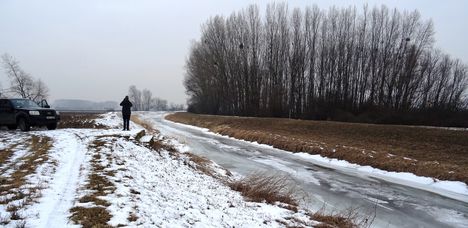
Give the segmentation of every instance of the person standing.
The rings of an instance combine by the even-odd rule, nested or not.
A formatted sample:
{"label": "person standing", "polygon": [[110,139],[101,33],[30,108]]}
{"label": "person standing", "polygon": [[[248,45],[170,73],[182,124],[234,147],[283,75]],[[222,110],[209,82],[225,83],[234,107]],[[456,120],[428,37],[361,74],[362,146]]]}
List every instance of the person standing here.
{"label": "person standing", "polygon": [[127,130],[128,132],[129,128],[129,124],[130,120],[131,112],[132,103],[129,100],[128,96],[126,96],[120,104],[121,107],[122,105],[122,114],[124,125],[124,131]]}

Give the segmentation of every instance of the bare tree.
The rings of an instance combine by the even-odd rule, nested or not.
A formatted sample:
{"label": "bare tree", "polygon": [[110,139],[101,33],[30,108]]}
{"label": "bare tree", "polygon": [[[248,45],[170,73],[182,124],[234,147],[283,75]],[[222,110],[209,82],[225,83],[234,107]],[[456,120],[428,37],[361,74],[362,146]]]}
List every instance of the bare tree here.
{"label": "bare tree", "polygon": [[35,101],[40,101],[47,98],[49,94],[49,90],[47,86],[45,85],[41,79],[37,79],[33,84],[32,93],[31,99]]}
{"label": "bare tree", "polygon": [[13,57],[7,54],[3,54],[2,59],[3,67],[7,75],[10,80],[10,87],[9,91],[14,94],[21,96],[19,97],[30,99],[34,101],[39,101],[48,97],[49,89],[42,80],[38,79],[36,80],[21,68],[18,61]]}
{"label": "bare tree", "polygon": [[184,105],[182,104],[177,104],[171,103],[168,108],[168,111],[180,111],[184,110]]}
{"label": "bare tree", "polygon": [[129,98],[133,103],[133,110],[137,111],[141,111],[142,109],[142,95],[140,89],[139,91],[135,85],[133,85],[129,87],[129,91],[128,94]]}
{"label": "bare tree", "polygon": [[168,101],[157,97],[153,97],[152,93],[149,89],[144,89],[141,91],[135,86],[133,85],[129,87],[129,98],[133,103],[133,107],[135,111],[175,111],[184,109],[184,105],[171,103],[172,104],[168,105]]}
{"label": "bare tree", "polygon": [[165,100],[155,97],[156,98],[152,98],[151,102],[152,104],[152,108],[150,109],[157,111],[167,111],[168,109],[168,102]]}
{"label": "bare tree", "polygon": [[152,95],[151,91],[147,90],[149,89],[144,89],[142,93],[142,110],[145,111],[149,111],[151,107]]}
{"label": "bare tree", "polygon": [[13,93],[17,94],[23,98],[28,98],[30,95],[33,88],[33,80],[31,76],[22,70],[20,66],[18,61],[13,57],[5,53],[2,57],[3,66],[7,75],[11,81],[11,85],[10,89]]}

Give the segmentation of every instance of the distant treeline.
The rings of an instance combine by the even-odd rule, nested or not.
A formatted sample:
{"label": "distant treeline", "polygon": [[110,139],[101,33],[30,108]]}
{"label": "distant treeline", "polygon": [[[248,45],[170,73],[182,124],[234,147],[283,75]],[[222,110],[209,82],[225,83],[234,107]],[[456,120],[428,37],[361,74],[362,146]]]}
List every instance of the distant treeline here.
{"label": "distant treeline", "polygon": [[390,10],[384,6],[370,9],[365,5],[362,10],[332,7],[328,10],[321,10],[317,6],[290,10],[286,4],[269,4],[262,18],[257,6],[253,5],[228,17],[218,16],[212,17],[203,25],[200,40],[193,43],[186,65],[185,87],[189,96],[189,111],[200,113],[235,115],[281,117],[312,119],[331,119],[368,122],[465,125],[467,121],[462,112],[466,109],[467,65],[434,48],[434,33],[432,21],[422,20],[419,12],[401,12],[396,9]]}
{"label": "distant treeline", "polygon": [[94,111],[92,110],[99,111],[108,111],[119,110],[120,108],[119,103],[118,103],[114,101],[109,101],[99,102],[86,100],[72,99],[59,99],[54,101],[52,105],[55,109],[63,111],[70,110],[78,111],[81,110]]}
{"label": "distant treeline", "polygon": [[128,96],[133,105],[131,110],[138,111],[178,111],[185,110],[184,104],[176,104],[172,103],[168,104],[167,100],[162,99],[157,97],[153,97],[152,92],[147,89],[143,89],[143,91],[139,90],[136,86],[132,85],[129,88]]}

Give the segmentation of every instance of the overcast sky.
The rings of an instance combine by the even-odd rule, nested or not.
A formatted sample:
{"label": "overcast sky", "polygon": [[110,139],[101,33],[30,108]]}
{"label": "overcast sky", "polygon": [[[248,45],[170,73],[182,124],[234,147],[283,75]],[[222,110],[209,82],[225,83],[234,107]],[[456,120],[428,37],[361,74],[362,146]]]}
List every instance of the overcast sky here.
{"label": "overcast sky", "polygon": [[[0,0],[0,54],[8,53],[18,59],[22,68],[33,76],[42,79],[50,88],[50,100],[61,99],[85,99],[99,101],[111,100],[118,101],[126,95],[130,85],[150,89],[154,95],[177,103],[185,103],[186,95],[182,82],[184,75],[184,64],[192,40],[198,39],[200,32],[200,25],[210,17],[218,14],[226,16],[253,3],[257,3],[263,12],[268,1],[237,0],[233,1],[210,0],[182,1],[119,1],[115,0],[103,1],[94,0],[86,1],[46,1]],[[468,1],[449,0],[445,1],[436,0],[346,1],[323,1],[287,1],[290,8],[316,4],[323,9],[328,9],[331,5],[346,6],[354,5],[360,8],[366,3],[370,6],[385,4],[389,7],[410,10],[419,9],[424,20],[432,18],[435,25],[437,47],[468,64]],[[0,84],[4,89],[9,84],[3,71],[0,71]]]}

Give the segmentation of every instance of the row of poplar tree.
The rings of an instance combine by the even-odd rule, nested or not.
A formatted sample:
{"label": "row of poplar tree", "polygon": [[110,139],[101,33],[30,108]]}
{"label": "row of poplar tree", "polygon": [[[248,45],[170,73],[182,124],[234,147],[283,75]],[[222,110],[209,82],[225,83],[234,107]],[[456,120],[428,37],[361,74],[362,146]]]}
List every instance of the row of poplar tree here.
{"label": "row of poplar tree", "polygon": [[362,9],[333,7],[327,10],[322,10],[315,6],[304,9],[289,10],[287,4],[269,4],[264,15],[260,14],[257,6],[253,5],[228,17],[218,16],[213,17],[203,24],[200,40],[193,42],[186,64],[186,77],[184,82],[189,98],[189,111],[213,114],[285,117],[314,119],[332,110],[341,110],[355,114],[376,107],[386,110],[404,111],[409,110],[441,110],[449,112],[466,108],[467,100],[464,96],[467,85],[467,65],[434,48],[434,32],[432,20],[423,20],[418,12],[401,12],[396,9],[391,10],[384,6],[370,9],[366,6]]}

